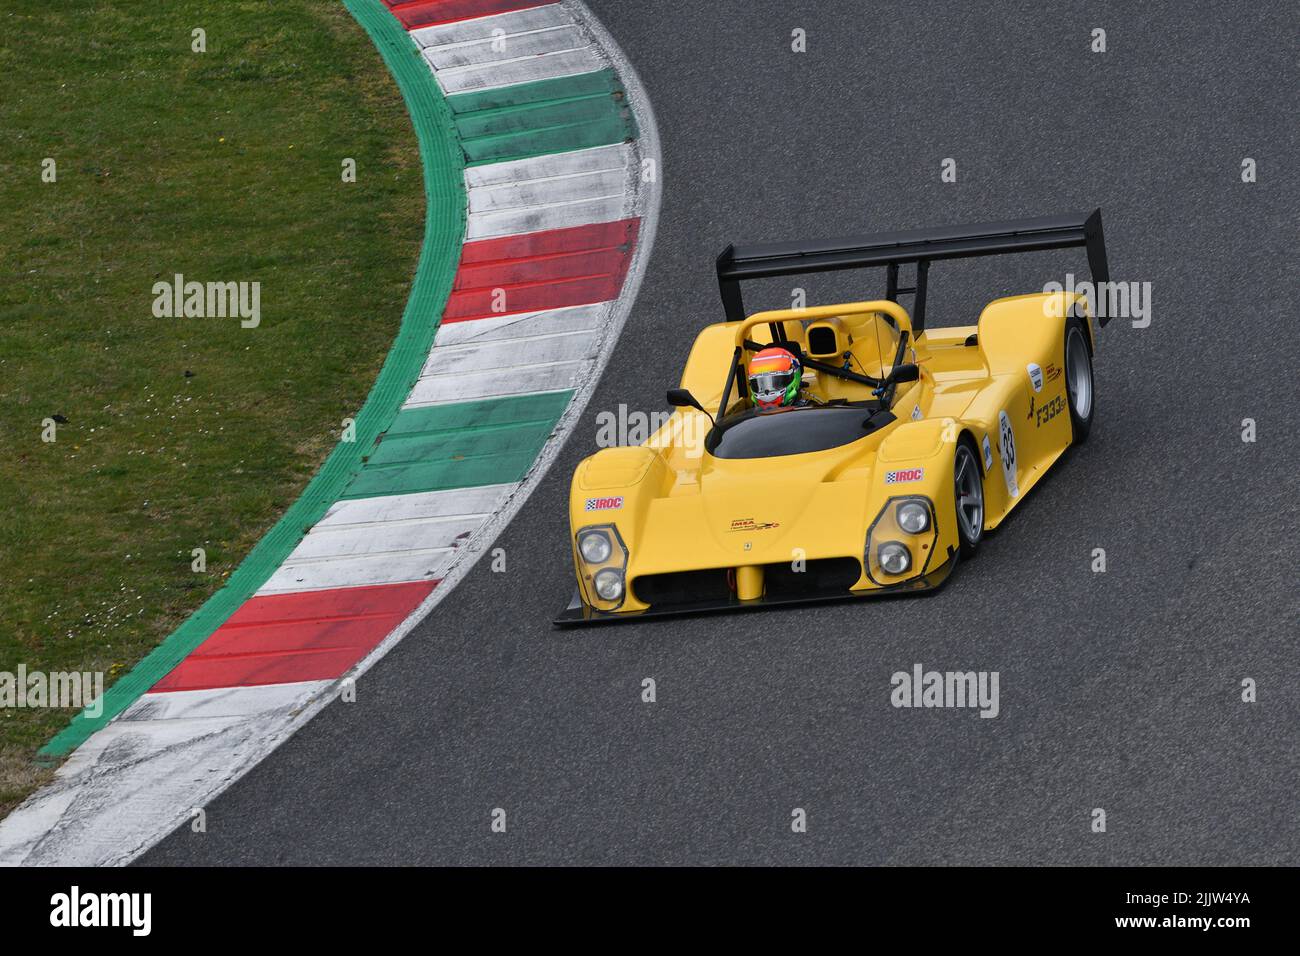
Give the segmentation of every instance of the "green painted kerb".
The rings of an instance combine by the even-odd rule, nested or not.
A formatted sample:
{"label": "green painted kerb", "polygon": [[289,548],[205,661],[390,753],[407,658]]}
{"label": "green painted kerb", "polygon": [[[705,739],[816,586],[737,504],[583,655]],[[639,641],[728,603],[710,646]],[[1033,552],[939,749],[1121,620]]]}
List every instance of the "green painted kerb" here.
{"label": "green painted kerb", "polygon": [[570,390],[407,409],[400,413],[345,495],[345,499],[446,490],[521,481],[530,469],[574,393]]}
{"label": "green painted kerb", "polygon": [[472,166],[627,142],[637,138],[637,127],[624,90],[614,70],[608,69],[589,73],[530,82],[488,90],[456,94],[448,97],[467,161]]}
{"label": "green painted kerb", "polygon": [[106,692],[102,716],[93,719],[81,713],[39,752],[42,757],[63,757],[141,696],[213,632],[262,586],[362,469],[362,459],[389,426],[419,374],[429,350],[454,280],[465,230],[464,164],[450,107],[411,39],[379,0],[343,0],[351,14],[369,34],[400,88],[418,138],[423,166],[427,208],[425,234],[411,290],[397,336],[376,381],[356,419],[356,442],[338,445],[294,505],[248,555],[224,586],[161,644]]}

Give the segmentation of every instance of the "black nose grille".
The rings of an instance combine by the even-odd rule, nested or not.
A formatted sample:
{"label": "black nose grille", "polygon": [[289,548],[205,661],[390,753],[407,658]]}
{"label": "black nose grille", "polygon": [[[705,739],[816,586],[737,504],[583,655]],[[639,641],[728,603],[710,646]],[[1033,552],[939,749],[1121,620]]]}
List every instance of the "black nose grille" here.
{"label": "black nose grille", "polygon": [[[790,562],[764,565],[765,595],[772,597],[822,596],[846,593],[861,576],[861,562],[855,558],[830,558],[806,561],[802,571],[795,571]],[[673,605],[707,601],[724,601],[735,596],[734,575],[730,568],[709,569],[638,576],[632,580],[632,591],[640,601],[649,605]]]}

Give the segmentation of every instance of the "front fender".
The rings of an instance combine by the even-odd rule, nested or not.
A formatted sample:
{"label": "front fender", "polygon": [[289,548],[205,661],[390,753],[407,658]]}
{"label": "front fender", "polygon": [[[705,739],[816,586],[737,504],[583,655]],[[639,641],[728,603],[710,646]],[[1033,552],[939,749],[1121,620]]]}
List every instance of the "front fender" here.
{"label": "front fender", "polygon": [[[861,587],[891,586],[926,573],[946,562],[959,548],[953,491],[953,467],[954,449],[964,430],[962,423],[953,418],[937,418],[899,424],[882,442],[877,455],[877,465],[870,484],[868,515],[871,523],[866,530],[866,548],[863,578],[858,582]],[[909,535],[898,527],[894,515],[899,499],[917,497],[927,499],[932,509],[933,527],[920,535]],[[913,565],[908,574],[896,577],[885,574],[876,561],[879,545],[886,540],[901,540],[913,554]]]}
{"label": "front fender", "polygon": [[[579,587],[591,600],[591,573],[585,573],[576,548],[576,536],[581,529],[595,525],[613,525],[619,540],[630,552],[635,548],[652,501],[669,490],[673,473],[658,450],[645,446],[629,446],[603,449],[583,460],[575,470],[571,483],[569,507],[571,552]],[[622,610],[643,608],[629,592],[624,599]]]}

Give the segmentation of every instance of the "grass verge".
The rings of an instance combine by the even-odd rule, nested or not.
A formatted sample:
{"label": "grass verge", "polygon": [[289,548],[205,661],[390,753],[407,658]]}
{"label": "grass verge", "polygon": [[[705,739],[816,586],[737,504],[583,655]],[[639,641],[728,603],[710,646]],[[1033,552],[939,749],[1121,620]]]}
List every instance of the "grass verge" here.
{"label": "grass verge", "polygon": [[[0,511],[0,671],[102,671],[107,682],[128,669],[207,599],[297,496],[338,439],[343,419],[356,414],[396,333],[423,233],[424,206],[419,151],[401,98],[376,50],[342,5],[332,0],[135,3],[10,1],[0,15],[0,66],[7,80],[0,111],[0,205],[7,219],[0,240],[0,493],[10,506]],[[261,325],[242,329],[238,318],[154,318],[152,284],[178,273],[200,281],[261,282]],[[42,782],[30,757],[75,711],[0,707],[0,815]],[[357,183],[342,182],[345,158],[357,161]],[[58,416],[54,442],[43,441],[43,421]],[[55,160],[56,182],[41,181],[45,158]],[[206,551],[206,571],[192,571],[194,548]],[[194,29],[204,30],[207,52],[194,52]]]}

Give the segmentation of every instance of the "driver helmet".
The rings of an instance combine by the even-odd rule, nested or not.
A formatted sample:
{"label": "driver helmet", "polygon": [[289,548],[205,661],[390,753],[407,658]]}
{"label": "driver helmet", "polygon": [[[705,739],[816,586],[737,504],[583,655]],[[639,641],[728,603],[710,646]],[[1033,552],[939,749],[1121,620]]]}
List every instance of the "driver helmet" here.
{"label": "driver helmet", "polygon": [[751,358],[748,369],[749,395],[757,408],[767,409],[794,405],[797,401],[801,383],[802,369],[799,360],[788,350],[777,346],[760,350]]}

